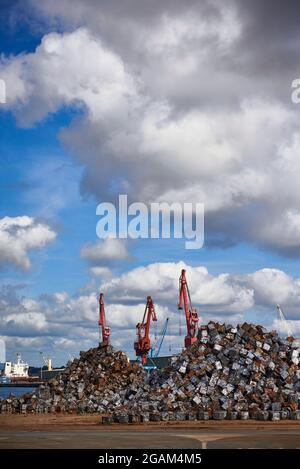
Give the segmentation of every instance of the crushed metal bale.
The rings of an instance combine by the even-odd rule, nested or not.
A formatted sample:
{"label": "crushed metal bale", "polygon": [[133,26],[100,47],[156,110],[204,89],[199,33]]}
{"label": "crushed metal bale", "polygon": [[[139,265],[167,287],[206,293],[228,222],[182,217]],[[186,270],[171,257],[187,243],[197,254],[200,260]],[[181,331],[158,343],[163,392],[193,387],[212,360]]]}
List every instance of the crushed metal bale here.
{"label": "crushed metal bale", "polygon": [[171,357],[169,365],[161,370],[155,370],[148,376],[139,363],[130,363],[124,352],[115,352],[111,346],[99,347],[82,353],[57,377],[39,388],[35,393],[27,394],[18,398],[12,396],[0,402],[1,412],[57,412],[98,413],[103,414],[102,423],[139,423],[154,422],[237,419],[244,420],[251,419],[276,421],[289,419],[300,420],[300,346],[291,338],[283,339],[274,331],[268,331],[262,326],[245,323],[237,326],[216,323],[211,321],[200,329],[197,342],[177,356]]}

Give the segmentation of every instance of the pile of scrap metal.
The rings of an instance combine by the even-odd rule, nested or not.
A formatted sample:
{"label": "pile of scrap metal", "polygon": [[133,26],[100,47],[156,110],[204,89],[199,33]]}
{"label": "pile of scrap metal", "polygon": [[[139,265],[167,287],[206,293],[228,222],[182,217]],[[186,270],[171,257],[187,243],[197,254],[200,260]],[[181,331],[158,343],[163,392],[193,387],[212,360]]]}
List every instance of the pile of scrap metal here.
{"label": "pile of scrap metal", "polygon": [[154,371],[145,384],[139,388],[129,402],[130,390],[126,394],[127,401],[124,408],[110,416],[111,421],[122,422],[183,420],[228,419],[243,419],[254,418],[263,420],[300,419],[300,382],[299,349],[294,343],[292,338],[285,340],[279,337],[276,332],[269,332],[261,326],[244,323],[238,327],[210,322],[207,326],[202,326],[198,334],[198,340],[176,357],[173,357],[170,365],[164,369]]}

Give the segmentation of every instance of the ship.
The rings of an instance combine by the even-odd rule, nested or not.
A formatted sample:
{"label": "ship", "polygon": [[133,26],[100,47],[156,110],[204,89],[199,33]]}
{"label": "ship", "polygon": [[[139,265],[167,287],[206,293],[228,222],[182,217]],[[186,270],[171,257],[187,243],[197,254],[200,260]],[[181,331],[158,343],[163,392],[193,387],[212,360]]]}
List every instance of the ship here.
{"label": "ship", "polygon": [[33,383],[38,381],[41,379],[37,376],[29,376],[29,364],[23,361],[21,357],[20,353],[17,353],[17,359],[16,363],[11,362],[7,361],[1,364],[0,365],[0,384],[18,384]]}

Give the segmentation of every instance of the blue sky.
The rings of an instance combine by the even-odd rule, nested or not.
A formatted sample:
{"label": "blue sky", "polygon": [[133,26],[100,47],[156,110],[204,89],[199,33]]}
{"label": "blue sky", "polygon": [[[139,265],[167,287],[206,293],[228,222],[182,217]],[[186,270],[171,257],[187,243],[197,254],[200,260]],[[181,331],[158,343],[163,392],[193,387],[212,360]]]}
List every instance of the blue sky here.
{"label": "blue sky", "polygon": [[[175,288],[182,261],[188,266],[195,300],[204,321],[213,318],[235,322],[246,319],[277,327],[275,304],[282,301],[284,310],[299,332],[300,306],[299,257],[300,253],[299,202],[296,181],[299,144],[297,122],[300,111],[283,98],[282,86],[289,90],[291,83],[282,76],[295,78],[295,63],[285,74],[274,68],[274,87],[265,82],[262,62],[247,53],[242,73],[229,72],[227,66],[242,55],[245,23],[257,13],[239,9],[233,1],[231,13],[220,10],[220,16],[212,19],[216,38],[202,23],[206,12],[195,11],[195,19],[166,2],[167,16],[158,10],[150,21],[153,27],[150,35],[146,21],[130,10],[121,22],[120,35],[133,23],[133,30],[126,44],[105,28],[105,18],[115,25],[115,2],[101,11],[91,2],[86,2],[82,16],[78,14],[80,1],[75,1],[73,15],[68,18],[68,0],[40,6],[32,0],[27,15],[20,6],[5,9],[10,27],[1,22],[0,31],[1,64],[0,74],[7,82],[7,104],[0,106],[0,218],[30,217],[32,226],[43,226],[48,239],[40,239],[25,249],[30,265],[26,268],[4,251],[0,274],[1,285],[11,285],[13,293],[3,295],[2,326],[10,357],[20,349],[27,360],[38,362],[36,351],[42,349],[53,355],[56,362],[64,362],[68,356],[97,343],[97,295],[101,286],[106,287],[115,318],[111,320],[116,345],[131,353],[134,330],[148,287],[161,312],[160,328],[168,314],[173,314],[172,340],[179,348]],[[113,200],[112,187],[123,193],[127,187],[130,200],[148,202],[153,200],[205,202],[205,247],[199,250],[185,250],[184,240],[130,240],[116,244],[111,255],[105,254],[107,246],[97,254],[96,207],[100,201]],[[202,76],[203,60],[216,86],[231,73],[232,88],[227,87],[218,102],[208,104],[204,96],[211,92],[211,102],[217,97],[208,87],[209,76]],[[151,264],[162,264],[158,269],[170,294],[166,296],[150,268]],[[256,83],[248,83],[247,75],[257,67]],[[136,38],[147,37],[150,44],[136,46]],[[181,60],[186,60],[184,80],[177,64]],[[215,65],[213,43],[223,60]],[[90,256],[82,255],[84,245],[96,252]],[[250,104],[239,89],[246,85]],[[223,36],[229,20],[231,35]],[[171,71],[175,77],[171,86],[167,78]],[[204,283],[198,288],[192,274]],[[267,296],[261,290],[265,285],[270,290]],[[289,53],[288,41],[281,46]],[[26,91],[25,97],[20,90],[20,82]],[[90,62],[83,59],[90,53]],[[109,99],[111,87],[116,87]],[[161,80],[156,79],[161,69]]]}
{"label": "blue sky", "polygon": [[[28,292],[35,297],[46,290],[53,293],[59,289],[63,283],[65,289],[72,294],[88,280],[86,264],[80,257],[80,249],[83,244],[97,241],[96,226],[98,219],[96,213],[97,201],[95,197],[88,198],[80,196],[80,186],[81,168],[74,163],[59,141],[58,136],[61,127],[66,127],[72,118],[72,111],[62,111],[31,128],[20,128],[11,113],[1,109],[1,141],[0,146],[2,165],[1,176],[1,216],[17,216],[25,213],[31,216],[38,216],[49,220],[58,227],[59,234],[58,241],[37,258],[32,271],[26,275],[25,281],[28,285]],[[129,270],[136,266],[156,262],[158,258],[163,262],[171,262],[184,259],[192,265],[205,264],[211,273],[218,274],[224,272],[245,273],[260,269],[266,266],[280,269],[299,277],[299,262],[276,254],[272,252],[256,248],[246,243],[240,243],[236,246],[222,249],[204,247],[196,251],[184,249],[184,240],[142,240],[132,241],[132,260],[121,266],[121,270]],[[64,189],[68,185],[69,200],[66,204],[62,201],[52,208],[48,201],[53,189],[58,191],[58,197],[64,198]],[[8,277],[18,282],[24,282],[24,274],[12,271],[1,271],[1,278],[5,281]],[[3,53],[8,53],[21,47],[16,34],[16,49],[11,44]],[[36,44],[35,36],[32,41],[24,41],[27,48],[31,45],[34,52]],[[62,174],[57,183],[54,169],[61,167]]]}

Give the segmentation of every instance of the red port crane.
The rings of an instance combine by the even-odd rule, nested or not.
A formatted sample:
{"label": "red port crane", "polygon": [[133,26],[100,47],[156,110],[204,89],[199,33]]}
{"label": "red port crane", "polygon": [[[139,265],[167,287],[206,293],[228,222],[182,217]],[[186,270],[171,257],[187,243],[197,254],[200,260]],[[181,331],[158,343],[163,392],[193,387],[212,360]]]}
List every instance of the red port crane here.
{"label": "red port crane", "polygon": [[147,361],[148,353],[151,347],[149,334],[150,328],[150,324],[151,320],[153,321],[157,321],[153,300],[152,300],[151,296],[148,296],[143,318],[142,322],[137,324],[136,328],[137,340],[134,344],[134,347],[137,357],[141,357],[141,361],[144,366]]}
{"label": "red port crane", "polygon": [[[102,344],[104,344],[108,345],[109,343],[110,331],[110,327],[106,325],[105,311],[104,302],[104,297],[103,293],[100,293],[99,300],[99,322],[98,320],[99,327],[102,333]],[[100,337],[101,339],[101,334]]]}
{"label": "red port crane", "polygon": [[186,316],[187,334],[185,338],[185,346],[186,348],[190,346],[198,340],[197,333],[198,335],[198,324],[199,318],[196,309],[193,308],[189,290],[186,278],[186,270],[182,269],[180,278],[179,279],[179,298],[178,309],[182,310],[184,304],[185,316]]}

